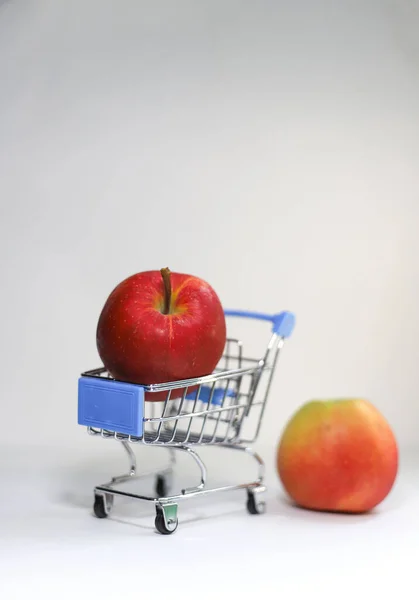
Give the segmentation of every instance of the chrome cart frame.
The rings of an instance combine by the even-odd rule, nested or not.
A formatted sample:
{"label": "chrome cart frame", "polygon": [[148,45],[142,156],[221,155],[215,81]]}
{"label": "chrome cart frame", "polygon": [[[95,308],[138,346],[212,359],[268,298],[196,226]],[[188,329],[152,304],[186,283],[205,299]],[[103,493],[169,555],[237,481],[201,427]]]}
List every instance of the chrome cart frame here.
{"label": "chrome cart frame", "polygon": [[[145,386],[113,380],[104,367],[84,372],[79,379],[78,408],[78,423],[87,427],[89,435],[121,441],[129,460],[129,471],[94,489],[94,514],[99,518],[106,518],[111,512],[115,495],[154,502],[156,510],[155,527],[161,534],[172,534],[178,526],[177,508],[180,500],[209,493],[242,489],[247,490],[247,509],[250,514],[260,514],[266,509],[262,497],[264,490],[264,461],[250,446],[258,437],[276,364],[285,339],[291,335],[295,321],[294,316],[288,312],[270,315],[240,311],[225,311],[226,317],[243,317],[272,322],[272,334],[263,358],[251,358],[243,355],[243,345],[238,339],[228,338],[223,356],[218,366],[210,376]],[[207,488],[207,471],[204,463],[195,448],[203,445],[227,448],[244,452],[256,461],[258,468],[257,479],[240,484],[213,488]],[[143,496],[123,489],[123,484],[138,478],[136,458],[131,445],[142,444],[167,447],[170,452],[170,465],[164,470],[156,473],[155,496]],[[200,481],[196,486],[184,489],[176,494],[170,494],[175,463],[176,451],[184,452],[194,460],[200,471]],[[155,394],[163,401],[152,401]]]}

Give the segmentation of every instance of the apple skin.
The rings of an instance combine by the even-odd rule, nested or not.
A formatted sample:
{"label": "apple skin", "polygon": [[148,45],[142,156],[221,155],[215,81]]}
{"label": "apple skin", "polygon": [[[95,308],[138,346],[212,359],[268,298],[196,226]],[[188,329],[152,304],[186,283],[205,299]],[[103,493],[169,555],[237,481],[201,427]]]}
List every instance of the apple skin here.
{"label": "apple skin", "polygon": [[363,399],[348,398],[325,401],[311,401],[305,404],[291,417],[284,430],[277,448],[277,472],[286,492],[297,505],[309,509],[325,511],[356,513],[366,512],[374,508],[388,495],[394,484],[398,469],[398,449],[395,437],[388,423],[380,412],[369,402]]}
{"label": "apple skin", "polygon": [[[216,366],[224,350],[226,339],[226,326],[224,313],[221,302],[212,287],[205,281],[195,276],[172,272],[169,276],[171,288],[167,308],[169,314],[164,314],[166,292],[162,273],[156,270],[137,273],[122,281],[111,293],[102,310],[98,321],[96,338],[98,351],[105,367],[115,379],[146,385],[199,377],[210,374]],[[165,399],[167,392],[150,392],[145,394],[148,401],[160,401]],[[172,391],[171,398],[179,397],[184,390]]]}

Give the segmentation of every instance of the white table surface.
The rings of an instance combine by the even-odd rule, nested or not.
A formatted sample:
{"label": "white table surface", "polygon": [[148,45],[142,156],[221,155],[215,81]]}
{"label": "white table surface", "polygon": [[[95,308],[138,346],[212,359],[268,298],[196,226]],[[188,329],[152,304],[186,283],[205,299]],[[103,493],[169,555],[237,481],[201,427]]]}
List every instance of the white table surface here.
{"label": "white table surface", "polygon": [[[179,506],[179,528],[172,536],[161,536],[154,531],[154,507],[150,504],[116,499],[113,513],[106,521],[92,517],[92,487],[123,471],[125,463],[114,442],[95,440],[95,452],[77,449],[22,447],[18,450],[2,447],[0,455],[1,482],[0,541],[0,598],[6,600],[34,597],[39,591],[43,598],[72,597],[91,598],[94,593],[106,598],[139,598],[153,593],[156,597],[181,598],[189,595],[245,597],[255,594],[271,599],[287,592],[287,600],[299,598],[303,593],[312,598],[377,598],[387,590],[401,595],[403,599],[418,595],[419,544],[419,452],[402,452],[400,473],[392,493],[372,514],[355,516],[317,513],[295,508],[286,501],[273,468],[272,450],[264,452],[268,462],[267,514],[251,517],[245,510],[245,493],[241,491],[185,501]],[[253,465],[228,452],[220,450],[205,454],[217,483],[236,481],[253,478]],[[193,466],[181,461],[179,467],[181,474],[196,475]],[[413,582],[412,596],[401,593],[401,583]],[[152,455],[147,448],[144,460],[152,464],[159,451]]]}

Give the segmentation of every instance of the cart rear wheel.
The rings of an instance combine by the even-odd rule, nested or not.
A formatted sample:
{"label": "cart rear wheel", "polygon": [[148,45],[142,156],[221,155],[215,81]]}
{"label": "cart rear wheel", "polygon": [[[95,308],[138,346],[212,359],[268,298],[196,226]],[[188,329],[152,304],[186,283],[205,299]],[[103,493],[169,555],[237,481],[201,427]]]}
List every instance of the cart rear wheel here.
{"label": "cart rear wheel", "polygon": [[166,475],[159,474],[156,479],[156,484],[155,489],[157,498],[165,498],[168,496],[170,489],[170,477],[164,476]]}
{"label": "cart rear wheel", "polygon": [[266,503],[262,500],[258,499],[258,494],[248,490],[248,498],[246,507],[248,511],[251,515],[256,515],[265,513],[266,509]]}
{"label": "cart rear wheel", "polygon": [[178,518],[167,519],[167,514],[165,518],[164,509],[157,505],[156,510],[155,527],[159,533],[165,535],[169,535],[175,532],[178,526]]}
{"label": "cart rear wheel", "polygon": [[107,518],[113,506],[113,495],[109,494],[103,495],[95,494],[95,498],[93,508],[94,513],[97,518]]}

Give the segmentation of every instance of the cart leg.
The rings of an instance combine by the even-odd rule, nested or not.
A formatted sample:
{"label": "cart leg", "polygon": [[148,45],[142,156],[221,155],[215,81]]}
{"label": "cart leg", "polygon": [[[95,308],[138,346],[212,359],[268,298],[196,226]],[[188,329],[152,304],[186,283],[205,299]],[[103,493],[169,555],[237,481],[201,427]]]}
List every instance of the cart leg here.
{"label": "cart leg", "polygon": [[257,463],[258,467],[258,478],[256,482],[259,486],[262,484],[265,474],[265,464],[263,460],[259,454],[254,451],[251,447],[246,447],[238,445],[222,444],[225,447],[230,449],[237,450],[244,452],[254,458]]}
{"label": "cart leg", "polygon": [[131,477],[136,475],[137,468],[137,464],[136,457],[131,447],[130,448],[130,444],[123,440],[122,444],[128,456],[130,463],[130,469],[129,473]]}
{"label": "cart leg", "polygon": [[259,454],[254,451],[249,447],[244,447],[246,448],[242,448],[248,455],[252,456],[257,463],[258,465],[258,484],[262,484],[265,474],[265,464],[263,460],[260,456]]}
{"label": "cart leg", "polygon": [[263,481],[265,474],[265,463],[258,453],[257,453],[250,447],[245,447],[237,445],[229,445],[225,447],[243,451],[251,457],[257,462],[258,468],[258,477],[255,482],[247,486],[247,500],[246,507],[249,513],[253,515],[265,513],[266,505],[263,499],[263,495],[267,488],[263,485]]}
{"label": "cart leg", "polygon": [[258,479],[255,485],[252,486],[247,489],[247,500],[246,507],[249,513],[253,515],[262,514],[266,511],[266,504],[263,499],[263,495],[267,488],[263,485],[263,481],[265,473],[265,465],[263,459],[254,451],[249,447],[242,448],[246,453],[254,458],[258,465]]}
{"label": "cart leg", "polygon": [[182,490],[182,494],[184,495],[198,491],[202,490],[205,486],[207,478],[207,471],[206,467],[204,463],[197,453],[189,447],[185,446],[179,446],[175,448],[177,449],[186,452],[193,458],[195,462],[198,466],[200,470],[200,475],[201,481],[196,487],[186,488]]}
{"label": "cart leg", "polygon": [[130,467],[128,473],[120,476],[113,477],[110,484],[121,483],[130,479],[136,476],[137,468],[137,464],[136,457],[133,451],[130,446],[126,441],[121,441],[122,444],[128,456],[129,462]]}

